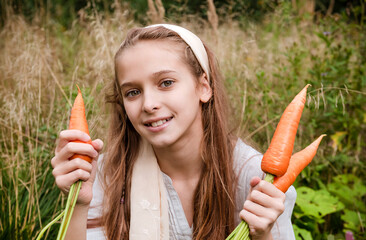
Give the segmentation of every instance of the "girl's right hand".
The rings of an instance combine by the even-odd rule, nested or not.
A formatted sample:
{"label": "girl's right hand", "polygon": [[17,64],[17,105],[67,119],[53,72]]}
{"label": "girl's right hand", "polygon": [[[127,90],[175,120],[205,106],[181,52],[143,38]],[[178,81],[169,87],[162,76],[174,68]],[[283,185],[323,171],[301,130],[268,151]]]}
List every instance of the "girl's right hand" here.
{"label": "girl's right hand", "polygon": [[[85,142],[89,141],[90,137],[84,132],[77,130],[65,130],[60,132],[58,141],[55,152],[55,156],[52,158],[51,162],[53,169],[53,174],[55,178],[56,185],[60,188],[60,190],[66,194],[68,193],[72,184],[79,180],[83,181],[78,197],[77,204],[85,205],[89,205],[92,199],[92,188],[97,169],[97,161],[99,154],[103,147],[103,142],[99,139],[92,141],[91,145],[86,143],[82,143],[70,142],[77,140]],[[79,158],[68,160],[75,154],[88,155],[93,159],[91,164],[88,162]]]}

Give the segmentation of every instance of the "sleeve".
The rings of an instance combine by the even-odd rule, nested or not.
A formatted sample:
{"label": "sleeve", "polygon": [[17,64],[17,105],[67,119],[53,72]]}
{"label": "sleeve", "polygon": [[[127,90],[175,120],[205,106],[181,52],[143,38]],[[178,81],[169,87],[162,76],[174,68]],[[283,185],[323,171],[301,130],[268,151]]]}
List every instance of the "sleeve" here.
{"label": "sleeve", "polygon": [[[102,204],[104,193],[99,178],[99,172],[100,172],[103,155],[101,155],[98,160],[98,171],[96,175],[96,178],[93,185],[93,196],[88,213],[88,220],[90,219],[94,219],[100,217],[102,214]],[[87,239],[90,240],[105,240],[106,238],[102,227],[97,227],[93,228],[88,228],[87,231]]]}
{"label": "sleeve", "polygon": [[[244,143],[241,139],[238,139],[236,146],[234,150],[234,169],[235,173],[238,177],[237,194],[236,198],[237,222],[239,223],[241,220],[238,213],[242,210],[244,202],[248,195],[250,190],[250,186],[249,181],[255,176],[257,176],[264,180],[265,174],[261,169],[262,154],[257,151],[253,148]],[[291,240],[295,239],[295,238],[291,221],[292,212],[295,204],[297,194],[295,189],[292,185],[286,193],[285,208],[284,212],[279,216],[272,229],[272,235],[274,240]]]}
{"label": "sleeve", "polygon": [[292,185],[287,191],[286,193],[285,208],[284,212],[279,216],[271,231],[274,240],[275,239],[279,239],[283,240],[292,239],[290,240],[295,239],[295,237],[292,225],[291,218],[296,199],[297,195],[295,188]]}

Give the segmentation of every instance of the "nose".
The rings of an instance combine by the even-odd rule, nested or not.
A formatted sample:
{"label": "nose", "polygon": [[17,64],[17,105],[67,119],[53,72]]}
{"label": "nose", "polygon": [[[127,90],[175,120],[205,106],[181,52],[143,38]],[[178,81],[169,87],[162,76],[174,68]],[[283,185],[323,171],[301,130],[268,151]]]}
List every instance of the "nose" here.
{"label": "nose", "polygon": [[152,91],[145,91],[143,94],[143,101],[142,110],[147,113],[153,113],[159,109],[160,109],[161,105],[159,99],[159,97]]}

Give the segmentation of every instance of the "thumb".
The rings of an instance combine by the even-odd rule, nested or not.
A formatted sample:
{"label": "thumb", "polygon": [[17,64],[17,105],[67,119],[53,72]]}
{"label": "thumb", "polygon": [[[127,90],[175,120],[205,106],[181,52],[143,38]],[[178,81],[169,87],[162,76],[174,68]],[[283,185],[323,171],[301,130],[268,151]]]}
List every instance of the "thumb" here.
{"label": "thumb", "polygon": [[102,140],[98,139],[92,141],[92,145],[96,151],[100,152],[102,149],[104,144]]}
{"label": "thumb", "polygon": [[256,176],[252,178],[250,182],[251,189],[252,188],[254,188],[261,180],[261,178],[260,178]]}

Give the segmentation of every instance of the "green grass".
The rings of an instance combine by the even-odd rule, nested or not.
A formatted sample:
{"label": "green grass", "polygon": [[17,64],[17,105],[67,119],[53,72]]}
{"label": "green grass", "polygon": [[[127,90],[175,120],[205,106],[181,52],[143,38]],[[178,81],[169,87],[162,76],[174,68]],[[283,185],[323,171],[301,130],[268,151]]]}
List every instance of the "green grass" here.
{"label": "green grass", "polygon": [[[251,142],[262,152],[267,148],[281,113],[296,93],[308,83],[312,84],[295,143],[295,151],[302,149],[323,133],[329,136],[323,140],[316,157],[311,164],[301,175],[301,179],[295,183],[296,187],[307,186],[316,191],[327,191],[331,199],[336,199],[334,210],[319,218],[306,211],[301,201],[297,203],[293,218],[297,233],[307,234],[311,232],[314,239],[334,238],[342,239],[346,230],[352,230],[359,240],[365,233],[365,209],[359,206],[365,205],[366,192],[365,188],[366,84],[366,32],[361,25],[349,22],[347,18],[336,16],[319,20],[315,23],[301,21],[288,10],[289,6],[285,4],[263,18],[263,23],[254,23],[246,19],[242,22],[226,21],[219,26],[217,38],[213,38],[209,24],[202,19],[186,18],[180,24],[194,31],[214,50],[226,80],[226,84],[233,112],[232,119],[234,131],[244,139]],[[105,140],[107,109],[104,104],[104,88],[113,78],[113,57],[128,29],[139,25],[129,12],[120,10],[105,16],[88,9],[83,17],[75,20],[73,26],[66,30],[54,20],[43,23],[36,18],[31,22],[25,21],[23,16],[10,14],[0,32],[0,203],[0,239],[34,239],[40,229],[58,214],[65,203],[65,198],[55,186],[50,161],[53,156],[58,133],[67,126],[70,104],[76,93],[75,83],[83,89],[91,135]],[[358,204],[351,205],[348,200],[337,194],[337,189],[351,190],[356,188],[360,190],[353,198]],[[53,239],[57,233],[57,227],[53,227],[45,238]],[[337,176],[345,177],[341,181]]]}

